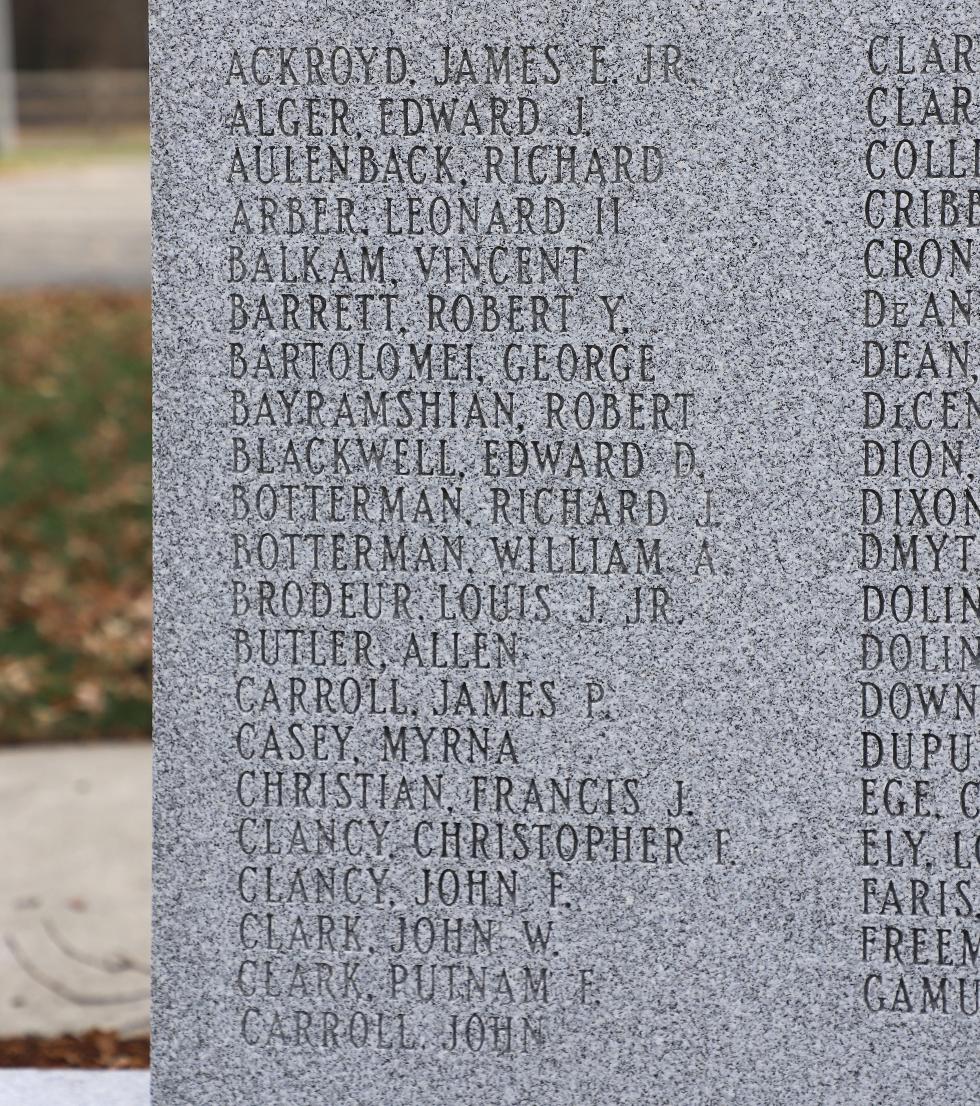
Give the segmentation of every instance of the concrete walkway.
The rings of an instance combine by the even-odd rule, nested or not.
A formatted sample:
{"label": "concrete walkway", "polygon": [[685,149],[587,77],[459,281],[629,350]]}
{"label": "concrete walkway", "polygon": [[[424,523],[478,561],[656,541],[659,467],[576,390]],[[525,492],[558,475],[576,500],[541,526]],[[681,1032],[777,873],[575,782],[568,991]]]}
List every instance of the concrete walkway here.
{"label": "concrete walkway", "polygon": [[149,1072],[103,1072],[0,1070],[0,1106],[149,1106]]}
{"label": "concrete walkway", "polygon": [[39,748],[17,747],[0,750],[0,1036],[56,1035],[100,1028],[135,1034],[148,1030],[149,1007],[151,756],[149,743],[102,743]]}
{"label": "concrete walkway", "polygon": [[0,291],[50,287],[87,286],[141,288],[150,285],[150,254],[149,162],[147,157],[120,157],[106,160],[46,167],[12,168],[0,170]]}

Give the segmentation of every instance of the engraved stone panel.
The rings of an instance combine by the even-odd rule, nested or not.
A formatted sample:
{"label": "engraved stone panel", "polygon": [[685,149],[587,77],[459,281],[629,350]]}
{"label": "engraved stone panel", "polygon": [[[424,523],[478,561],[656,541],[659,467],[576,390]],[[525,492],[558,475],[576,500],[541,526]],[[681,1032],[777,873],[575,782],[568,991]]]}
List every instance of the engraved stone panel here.
{"label": "engraved stone panel", "polygon": [[969,1102],[975,1097],[980,813],[975,726],[980,600],[973,557],[978,515],[973,264],[980,203],[976,50],[964,9],[934,5],[712,5],[155,0],[152,21],[156,411],[155,1089],[157,1106],[466,1106],[481,1101],[526,1106]]}

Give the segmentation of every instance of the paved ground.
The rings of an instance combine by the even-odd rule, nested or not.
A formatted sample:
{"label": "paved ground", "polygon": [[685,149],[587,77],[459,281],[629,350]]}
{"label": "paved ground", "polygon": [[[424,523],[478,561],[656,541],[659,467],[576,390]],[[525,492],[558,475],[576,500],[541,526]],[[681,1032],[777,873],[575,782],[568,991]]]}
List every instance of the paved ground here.
{"label": "paved ground", "polygon": [[22,747],[0,751],[0,1036],[51,1035],[100,1028],[130,1033],[147,1032],[149,1011],[150,872],[150,743],[107,743],[40,748]]}
{"label": "paved ground", "polygon": [[149,211],[149,159],[134,156],[45,167],[8,168],[0,171],[0,290],[63,286],[148,287],[150,270]]}
{"label": "paved ground", "polygon": [[0,1106],[149,1106],[149,1072],[95,1072],[0,1070]]}

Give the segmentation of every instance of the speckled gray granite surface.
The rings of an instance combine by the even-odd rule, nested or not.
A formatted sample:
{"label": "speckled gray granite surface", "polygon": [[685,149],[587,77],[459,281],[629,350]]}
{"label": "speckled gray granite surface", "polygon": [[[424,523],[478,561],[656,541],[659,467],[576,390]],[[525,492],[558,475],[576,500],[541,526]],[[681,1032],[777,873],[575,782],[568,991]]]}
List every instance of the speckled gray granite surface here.
{"label": "speckled gray granite surface", "polygon": [[[939,684],[941,677],[859,668],[862,586],[893,584],[859,564],[861,530],[890,541],[888,522],[861,523],[863,341],[894,341],[864,290],[902,300],[969,282],[968,272],[890,280],[894,236],[920,246],[924,230],[877,222],[895,191],[975,185],[890,163],[958,134],[969,166],[973,106],[951,119],[973,87],[966,6],[893,3],[599,4],[152,0],[156,555],[154,1106],[785,1106],[904,1106],[975,1101],[979,1076],[970,874],[951,860],[951,834],[973,822],[940,758],[923,770],[861,766],[862,730],[969,732],[970,718],[903,716],[900,700],[862,720],[860,685]],[[969,330],[936,317],[899,337],[964,338]],[[885,373],[875,385],[890,404],[916,387]],[[891,530],[970,532],[960,517]],[[880,437],[943,437],[926,421]],[[970,576],[937,562],[940,584]],[[932,790],[915,810],[915,778]]]}

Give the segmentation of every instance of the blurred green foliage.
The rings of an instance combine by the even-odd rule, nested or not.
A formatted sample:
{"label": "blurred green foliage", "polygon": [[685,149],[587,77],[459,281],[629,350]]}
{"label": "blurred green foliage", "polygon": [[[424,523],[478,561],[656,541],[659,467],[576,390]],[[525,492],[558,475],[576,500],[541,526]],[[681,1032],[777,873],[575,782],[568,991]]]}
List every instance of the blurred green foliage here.
{"label": "blurred green foliage", "polygon": [[16,147],[0,155],[0,174],[38,168],[69,167],[93,162],[149,156],[149,136],[146,128],[118,128],[108,131],[75,127],[71,128],[45,128],[20,131]]}
{"label": "blurred green foliage", "polygon": [[151,429],[150,318],[148,295],[70,292],[0,296],[0,741],[149,735],[150,726],[151,588]]}

